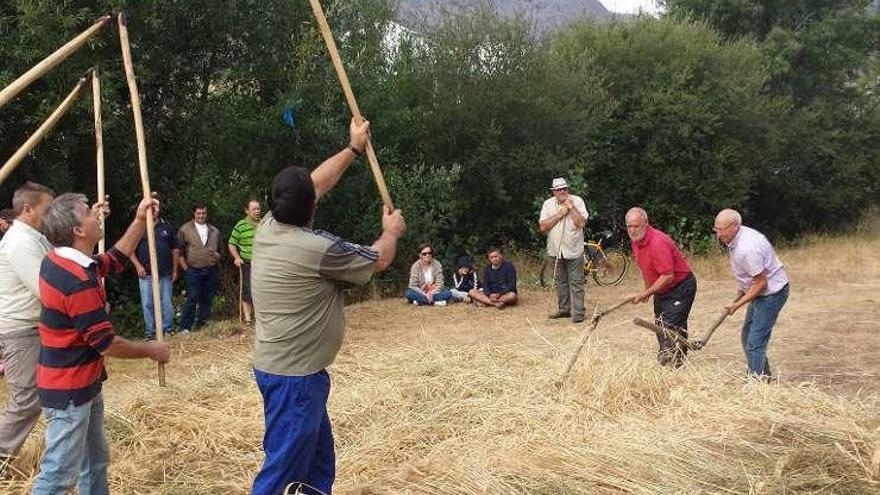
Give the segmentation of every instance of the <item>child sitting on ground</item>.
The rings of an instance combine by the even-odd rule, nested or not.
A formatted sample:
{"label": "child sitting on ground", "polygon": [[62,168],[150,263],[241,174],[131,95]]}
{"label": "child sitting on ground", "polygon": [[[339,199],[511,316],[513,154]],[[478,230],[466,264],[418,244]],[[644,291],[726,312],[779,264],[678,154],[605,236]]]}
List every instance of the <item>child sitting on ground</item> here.
{"label": "child sitting on ground", "polygon": [[472,290],[479,289],[480,287],[476,272],[473,268],[473,259],[467,255],[462,255],[457,259],[455,272],[453,274],[453,286],[451,292],[453,301],[462,301],[466,303],[470,303],[471,299],[468,293]]}

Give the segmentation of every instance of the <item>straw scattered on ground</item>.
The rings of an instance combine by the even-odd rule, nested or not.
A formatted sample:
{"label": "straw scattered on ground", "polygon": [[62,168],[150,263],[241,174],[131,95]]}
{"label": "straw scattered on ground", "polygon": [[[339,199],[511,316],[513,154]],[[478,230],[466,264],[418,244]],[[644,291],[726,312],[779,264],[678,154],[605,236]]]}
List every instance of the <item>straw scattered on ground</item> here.
{"label": "straw scattered on ground", "polygon": [[[566,385],[560,392],[554,386],[584,327],[544,320],[547,293],[525,292],[523,306],[500,311],[455,305],[447,308],[417,308],[395,301],[359,304],[348,309],[350,336],[331,371],[333,379],[330,406],[337,446],[337,493],[377,494],[394,493],[434,494],[495,493],[582,494],[729,493],[880,493],[880,423],[875,386],[858,393],[841,394],[814,381],[790,378],[803,375],[784,341],[795,331],[808,340],[818,331],[797,318],[820,305],[822,295],[804,291],[780,325],[781,344],[770,355],[780,363],[782,380],[770,385],[744,379],[735,321],[721,330],[704,353],[694,353],[686,368],[673,372],[656,366],[651,336],[627,323],[633,314],[645,316],[649,306],[629,307],[600,325]],[[232,323],[221,323],[189,338],[173,337],[175,361],[168,367],[169,387],[161,389],[155,385],[155,367],[148,363],[113,360],[106,389],[107,425],[112,453],[111,483],[114,494],[245,494],[261,462],[262,410],[251,369],[251,335]],[[42,425],[15,462],[11,479],[0,482],[1,493],[26,493],[36,472],[42,441]],[[704,328],[718,305],[728,297],[730,281],[703,277],[693,327]],[[590,298],[607,304],[629,288],[591,289]],[[839,354],[826,358],[843,362],[861,350],[843,341]],[[859,281],[874,287],[880,275],[863,275]],[[802,271],[792,277],[804,280],[817,274]],[[876,252],[877,243],[867,243],[864,252]],[[876,367],[859,371],[875,377]],[[800,251],[788,257],[809,256]]]}

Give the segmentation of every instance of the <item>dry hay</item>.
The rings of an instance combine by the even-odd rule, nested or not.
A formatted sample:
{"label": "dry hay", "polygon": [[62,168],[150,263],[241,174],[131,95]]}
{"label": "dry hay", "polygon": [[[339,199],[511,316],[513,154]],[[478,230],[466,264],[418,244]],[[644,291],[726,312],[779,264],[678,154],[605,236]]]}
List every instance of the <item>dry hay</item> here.
{"label": "dry hay", "polygon": [[[347,344],[334,366],[330,408],[337,443],[338,493],[403,493],[448,494],[481,493],[880,493],[880,431],[871,404],[833,397],[813,387],[746,382],[741,374],[698,359],[675,373],[657,367],[651,358],[590,344],[566,387],[558,393],[552,384],[562,370],[562,355],[522,344],[447,346],[425,336],[421,344],[391,346],[357,342]],[[158,389],[146,366],[128,368],[116,362],[107,392],[107,425],[113,457],[111,480],[114,493],[164,493],[171,494],[246,493],[261,461],[262,405],[253,382],[248,334],[220,340],[206,335],[174,340],[178,356],[183,349],[191,357],[169,371],[170,387]],[[23,473],[0,485],[4,493],[26,492],[36,466],[40,440],[35,434],[14,466]],[[228,336],[227,328],[214,333]]]}
{"label": "dry hay", "polygon": [[[876,346],[874,295],[880,281],[876,236],[824,239],[781,255],[791,267],[796,291],[780,320],[771,349],[783,382],[769,385],[744,381],[735,320],[715,336],[710,350],[693,354],[688,366],[675,372],[658,368],[649,349],[655,349],[652,337],[628,324],[632,315],[646,316],[647,306],[627,307],[600,326],[561,392],[553,385],[580,336],[564,323],[548,323],[538,330],[530,321],[543,321],[546,304],[542,294],[524,293],[523,305],[503,311],[481,310],[455,305],[445,308],[417,308],[387,301],[357,305],[348,310],[349,338],[330,372],[333,380],[330,407],[337,447],[337,493],[380,494],[536,493],[540,494],[797,493],[880,494],[880,419],[875,395],[851,394],[846,399],[789,378],[810,376],[812,361],[823,363],[823,372],[856,371],[866,384],[876,383],[877,358],[863,349]],[[251,331],[229,321],[188,337],[173,337],[175,359],[168,368],[169,388],[157,388],[153,363],[112,360],[106,389],[107,425],[112,450],[111,483],[114,494],[245,494],[261,462],[262,408],[251,370]],[[697,308],[691,319],[695,328],[705,328],[728,298],[731,285],[725,259],[700,258],[692,261],[701,277]],[[43,426],[39,426],[14,464],[11,479],[0,480],[0,493],[27,493],[39,459]],[[613,301],[640,283],[628,279],[627,285],[589,292],[590,303]]]}

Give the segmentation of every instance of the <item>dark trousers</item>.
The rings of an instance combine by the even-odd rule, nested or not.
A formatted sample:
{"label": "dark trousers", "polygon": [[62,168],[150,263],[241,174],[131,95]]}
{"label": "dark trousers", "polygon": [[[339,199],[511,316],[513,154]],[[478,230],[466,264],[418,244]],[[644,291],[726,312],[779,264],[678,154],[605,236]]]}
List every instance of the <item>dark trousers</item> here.
{"label": "dark trousers", "polygon": [[665,294],[654,294],[654,306],[655,322],[668,331],[656,335],[659,346],[658,361],[663,365],[681,366],[687,353],[688,326],[687,321],[696,294],[697,284],[695,276],[691,273]]}
{"label": "dark trousers", "polygon": [[250,303],[252,302],[251,289],[251,261],[246,261],[241,267],[241,280],[242,288],[241,286],[242,298],[243,302]]}
{"label": "dark trousers", "polygon": [[203,268],[196,268],[190,267],[185,273],[187,295],[180,323],[181,330],[192,330],[194,321],[196,327],[203,325],[210,319],[212,300],[218,289],[219,277],[219,271],[217,267]]}
{"label": "dark trousers", "polygon": [[[330,495],[335,476],[335,462],[334,443],[331,426],[326,406],[330,388],[330,379],[326,369],[308,376],[285,376],[272,374],[254,369],[256,382],[263,399],[265,424],[263,446],[265,457],[263,464],[253,483],[252,495],[280,495],[288,485],[294,484],[289,493],[315,493],[313,488]],[[302,492],[295,490],[300,483]]]}

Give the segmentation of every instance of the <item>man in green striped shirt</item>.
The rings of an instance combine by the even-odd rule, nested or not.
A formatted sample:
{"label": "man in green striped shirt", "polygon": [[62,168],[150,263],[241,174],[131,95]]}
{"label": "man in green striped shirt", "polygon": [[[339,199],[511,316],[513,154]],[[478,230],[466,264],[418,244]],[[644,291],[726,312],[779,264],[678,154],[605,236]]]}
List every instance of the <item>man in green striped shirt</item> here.
{"label": "man in green striped shirt", "polygon": [[241,281],[242,287],[240,287],[242,311],[244,321],[249,324],[252,322],[252,303],[250,287],[250,278],[254,236],[261,219],[261,203],[256,199],[250,199],[245,208],[246,216],[235,224],[228,242],[228,249],[234,260],[234,264],[241,270]]}

